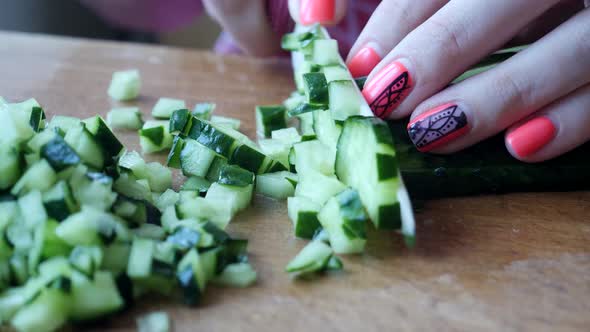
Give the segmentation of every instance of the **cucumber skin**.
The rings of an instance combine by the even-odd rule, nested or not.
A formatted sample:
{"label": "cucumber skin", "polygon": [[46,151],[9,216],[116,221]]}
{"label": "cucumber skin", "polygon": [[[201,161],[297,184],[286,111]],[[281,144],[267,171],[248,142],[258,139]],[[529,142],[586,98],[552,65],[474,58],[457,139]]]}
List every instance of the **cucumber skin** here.
{"label": "cucumber skin", "polygon": [[425,154],[417,151],[409,139],[406,129],[407,122],[389,122],[389,124],[402,176],[412,199],[425,200],[448,197],[467,196],[485,194],[499,194],[521,192],[556,192],[590,190],[590,142],[553,160],[532,164],[521,162],[512,157],[505,147],[503,134],[491,138],[465,150],[446,156]]}

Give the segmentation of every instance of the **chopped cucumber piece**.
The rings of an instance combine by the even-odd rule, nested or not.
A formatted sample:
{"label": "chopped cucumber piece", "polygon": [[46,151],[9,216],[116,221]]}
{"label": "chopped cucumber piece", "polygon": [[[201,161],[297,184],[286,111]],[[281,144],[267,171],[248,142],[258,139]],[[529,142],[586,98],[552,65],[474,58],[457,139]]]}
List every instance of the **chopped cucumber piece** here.
{"label": "chopped cucumber piece", "polygon": [[12,188],[11,194],[19,196],[27,193],[32,190],[44,191],[50,188],[56,182],[57,178],[55,171],[54,171],[46,160],[41,160],[27,169],[25,172]]}
{"label": "chopped cucumber piece", "polygon": [[213,115],[210,119],[211,123],[215,124],[216,125],[226,126],[235,130],[239,130],[241,124],[240,120],[228,117],[218,116]]}
{"label": "chopped cucumber piece", "polygon": [[216,153],[212,150],[192,139],[186,139],[184,142],[184,146],[180,154],[180,166],[185,176],[197,176],[202,177],[206,176],[215,157],[216,157]]}
{"label": "chopped cucumber piece", "polygon": [[[204,221],[210,221],[220,228],[224,229],[230,221],[234,212],[231,205],[234,204],[235,197],[224,197],[224,200],[218,200],[208,199],[201,197],[197,197],[190,199],[184,200],[177,204],[177,212],[181,218],[185,219],[188,218],[192,218]],[[209,196],[209,192],[208,192],[206,197]]]}
{"label": "chopped cucumber piece", "polygon": [[253,185],[249,185],[242,187],[219,184],[220,183],[213,183],[206,194],[206,200],[214,204],[221,204],[224,206],[228,207],[232,215],[237,212],[244,209],[249,206],[252,198],[253,189]]}
{"label": "chopped cucumber piece", "polygon": [[287,145],[292,145],[301,141],[301,137],[295,128],[291,127],[290,128],[286,128],[272,131],[271,134],[271,139],[279,141]]}
{"label": "chopped cucumber piece", "polygon": [[85,320],[97,318],[107,314],[115,312],[123,307],[124,302],[119,292],[114,278],[111,272],[101,271],[95,273],[92,279],[85,282],[77,283],[73,283],[71,293],[71,310],[70,317],[75,320]]}
{"label": "chopped cucumber piece", "polygon": [[273,105],[269,106],[256,106],[256,122],[257,132],[259,136],[264,137],[270,137],[273,130],[283,129],[287,127],[286,120],[286,108],[281,105]]}
{"label": "chopped cucumber piece", "polygon": [[173,138],[169,131],[169,123],[166,121],[145,121],[143,128],[139,132],[140,140],[140,144],[142,148],[142,152],[147,153],[153,153],[168,149],[172,147]]}
{"label": "chopped cucumber piece", "polygon": [[288,197],[288,214],[293,224],[294,229],[294,233],[296,237],[311,239],[314,235],[321,227],[318,218],[318,214],[322,206],[305,197]]}
{"label": "chopped cucumber piece", "polygon": [[307,73],[303,75],[303,78],[305,93],[307,99],[307,103],[311,105],[316,105],[322,107],[327,107],[329,103],[329,97],[328,84],[326,80],[325,75],[322,73],[314,72],[316,73]]}
{"label": "chopped cucumber piece", "polygon": [[39,295],[31,302],[19,310],[11,320],[11,324],[16,330],[26,332],[41,332],[46,331],[48,332],[56,330],[66,322],[70,311],[70,300],[68,294],[59,289],[48,288],[41,291]]}
{"label": "chopped cucumber piece", "polygon": [[361,105],[364,101],[363,97],[358,93],[354,81],[350,80],[341,80],[337,81],[333,81],[328,84],[330,100],[329,101],[330,111],[332,114],[333,119],[340,121],[345,121],[348,117],[361,114]]}
{"label": "chopped cucumber piece", "polygon": [[347,187],[334,176],[328,176],[315,171],[308,171],[304,173],[299,173],[299,181],[296,188],[295,195],[307,198],[318,204],[323,205],[331,197],[345,190]]}
{"label": "chopped cucumber piece", "polygon": [[257,276],[256,272],[249,263],[233,263],[226,266],[220,274],[213,279],[214,283],[219,285],[231,287],[239,287],[241,288],[250,286],[256,282]]}
{"label": "chopped cucumber piece", "polygon": [[324,270],[333,254],[332,248],[324,242],[318,241],[311,241],[301,250],[294,259],[290,261],[285,270],[297,277],[302,277],[310,275],[310,274]]}
{"label": "chopped cucumber piece", "polygon": [[128,70],[124,71],[118,71],[113,73],[111,82],[107,92],[110,97],[116,100],[123,101],[127,101],[132,100],[137,98],[139,94],[141,86],[141,80],[140,75],[138,70]]}
{"label": "chopped cucumber piece", "polygon": [[160,98],[156,103],[152,110],[152,116],[156,118],[165,119],[169,119],[175,110],[186,109],[186,105],[185,101],[180,99],[166,98]]}
{"label": "chopped cucumber piece", "polygon": [[[43,158],[49,163],[56,172],[61,171],[69,167],[79,164],[81,160],[77,153],[66,142],[60,135],[54,135],[52,139],[42,146],[40,153]],[[36,136],[41,137],[41,134]]]}
{"label": "chopped cucumber piece", "polygon": [[293,145],[295,157],[295,162],[297,173],[302,174],[312,170],[327,175],[334,175],[335,150],[317,140],[308,141],[297,143]]}
{"label": "chopped cucumber piece", "polygon": [[377,228],[396,229],[401,227],[400,206],[398,198],[398,189],[400,185],[400,180],[398,176],[398,168],[392,138],[386,123],[376,118],[353,117],[346,120],[338,146],[336,173],[344,183],[358,190],[362,201],[372,221]]}
{"label": "chopped cucumber piece", "polygon": [[352,189],[348,189],[330,198],[317,216],[322,226],[328,233],[331,245],[335,253],[359,253],[363,251],[366,241],[366,222],[368,218],[365,212],[357,192]]}
{"label": "chopped cucumber piece", "polygon": [[269,197],[281,200],[287,199],[289,197],[294,195],[296,183],[297,183],[297,175],[283,170],[282,172],[270,173],[258,175],[256,178],[256,192]]}
{"label": "chopped cucumber piece", "polygon": [[329,65],[331,66],[326,66],[322,68],[322,70],[325,76],[328,83],[328,84],[334,81],[345,81],[352,80],[351,74],[350,73],[347,68],[341,65]]}
{"label": "chopped cucumber piece", "polygon": [[337,124],[332,117],[330,111],[317,111],[312,113],[314,122],[313,127],[318,140],[326,146],[331,147],[335,147],[337,144],[342,129],[340,124]]}
{"label": "chopped cucumber piece", "polygon": [[254,183],[254,175],[253,173],[235,165],[224,165],[220,170],[219,177],[217,182],[220,184],[234,186],[244,187],[250,185]]}
{"label": "chopped cucumber piece", "polygon": [[105,153],[102,148],[101,145],[82,122],[74,127],[70,128],[67,132],[64,138],[65,142],[72,148],[73,148],[78,155],[85,163],[94,168],[98,169],[102,169],[105,163]]}
{"label": "chopped cucumber piece", "polygon": [[21,174],[21,164],[20,155],[16,148],[12,146],[8,145],[0,145],[0,190],[5,190],[11,187],[18,181]]}
{"label": "chopped cucumber piece", "polygon": [[142,118],[142,114],[138,107],[124,107],[120,108],[114,108],[110,110],[107,114],[107,122],[108,126],[114,129],[118,129],[137,130],[142,128],[144,122]]}
{"label": "chopped cucumber piece", "polygon": [[290,166],[289,165],[288,157],[292,146],[281,141],[274,139],[263,139],[258,141],[261,150],[265,154],[270,158],[274,159],[282,164],[286,167]]}
{"label": "chopped cucumber piece", "polygon": [[313,43],[313,62],[318,65],[322,66],[337,65],[341,64],[341,59],[340,54],[338,48],[338,42],[333,39],[322,39],[320,40],[315,40]]}
{"label": "chopped cucumber piece", "polygon": [[192,115],[200,119],[207,120],[211,119],[212,114],[214,111],[216,107],[216,103],[212,103],[202,102],[204,103],[199,103],[195,104],[194,109],[193,107]]}

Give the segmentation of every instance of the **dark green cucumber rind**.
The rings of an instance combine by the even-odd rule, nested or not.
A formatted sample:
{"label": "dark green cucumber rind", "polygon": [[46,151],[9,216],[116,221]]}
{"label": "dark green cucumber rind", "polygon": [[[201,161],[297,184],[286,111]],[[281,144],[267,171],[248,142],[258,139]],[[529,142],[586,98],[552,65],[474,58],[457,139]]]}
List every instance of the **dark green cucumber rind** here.
{"label": "dark green cucumber rind", "polygon": [[306,96],[309,104],[320,105],[326,107],[329,103],[328,83],[327,82],[324,74],[317,72],[310,73],[303,74],[303,79],[305,88]]}
{"label": "dark green cucumber rind", "polygon": [[235,186],[244,187],[248,185],[253,184],[254,180],[254,175],[253,173],[238,166],[232,165],[224,165],[221,169],[219,173],[218,183],[223,184]]}
{"label": "dark green cucumber rind", "polygon": [[175,136],[173,142],[173,143],[167,158],[167,166],[173,168],[180,169],[181,165],[181,154],[182,150],[184,147],[184,140],[179,136]]}
{"label": "dark green cucumber rind", "polygon": [[532,164],[519,161],[512,157],[505,148],[504,135],[498,135],[457,153],[447,156],[425,154],[417,151],[408,136],[405,122],[389,122],[395,145],[396,155],[405,184],[412,199],[425,200],[447,197],[468,196],[483,194],[497,194],[519,192],[556,192],[586,190],[590,190],[590,143],[585,144],[559,157],[548,161]]}
{"label": "dark green cucumber rind", "polygon": [[245,169],[250,171],[256,174],[258,174],[264,171],[260,168],[263,166],[264,162],[267,157],[262,153],[251,147],[245,144],[237,146],[229,159],[229,163],[238,165]]}
{"label": "dark green cucumber rind", "polygon": [[40,107],[34,106],[36,107],[32,107],[31,112],[29,123],[35,132],[39,132],[42,128],[42,125],[43,121],[46,117],[44,112],[42,108]]}
{"label": "dark green cucumber rind", "polygon": [[106,123],[100,116],[96,116],[96,117],[89,119],[87,123],[87,127],[101,147],[105,153],[105,161],[108,165],[113,162],[113,158],[120,154],[124,147],[111,130]]}
{"label": "dark green cucumber rind", "polygon": [[401,211],[399,201],[391,205],[381,205],[378,212],[380,220],[382,221],[380,225],[380,229],[400,229],[402,225],[401,222]]}
{"label": "dark green cucumber rind", "polygon": [[[287,168],[280,162],[276,161],[272,161],[272,162],[269,166],[269,168],[263,173],[273,173],[283,171],[287,171]],[[290,181],[292,180],[287,179]]]}
{"label": "dark green cucumber rind", "polygon": [[186,181],[184,182],[180,189],[182,191],[195,191],[201,193],[206,193],[211,184],[211,182],[203,178],[199,177],[191,177]]}
{"label": "dark green cucumber rind", "polygon": [[158,146],[162,144],[164,137],[164,127],[158,126],[156,127],[148,128],[139,130],[139,135],[147,138],[148,139],[154,144]]}
{"label": "dark green cucumber rind", "polygon": [[[381,181],[386,180],[392,178],[396,178],[398,175],[398,169],[397,160],[395,156],[385,154],[381,154],[377,153],[376,155],[376,159],[378,170],[378,180]],[[396,167],[391,167],[392,164]]]}
{"label": "dark green cucumber rind", "polygon": [[303,103],[293,109],[288,111],[288,115],[291,117],[296,116],[301,114],[315,111],[320,110],[324,110],[326,107],[326,105],[319,105],[307,103]]}
{"label": "dark green cucumber rind", "polygon": [[368,217],[365,212],[357,191],[352,189],[348,189],[336,195],[340,208],[340,215],[343,220],[343,225],[342,225],[344,232],[348,238],[353,239],[358,238],[367,239],[366,230],[366,224]]}
{"label": "dark green cucumber rind", "polygon": [[170,119],[169,128],[169,132],[172,134],[184,133],[185,128],[187,128],[187,124],[189,124],[188,128],[190,128],[190,121],[193,119],[188,109],[181,109],[173,112]]}
{"label": "dark green cucumber rind", "polygon": [[53,139],[44,145],[41,149],[41,156],[46,159],[55,171],[58,172],[65,169],[65,168],[79,164],[81,160],[77,153],[67,144],[61,136],[56,135]]}
{"label": "dark green cucumber rind", "polygon": [[188,136],[217,153],[227,158],[231,156],[232,149],[236,140],[232,137],[224,133],[210,124],[200,121],[193,121],[193,128],[196,124],[200,127],[197,139],[192,136],[194,133],[192,129]]}
{"label": "dark green cucumber rind", "polygon": [[286,118],[286,108],[282,105],[270,105],[268,106],[257,106],[256,111],[257,121],[261,122],[263,132],[259,133],[261,135],[268,138],[271,136],[271,132],[274,130],[282,129],[287,127]]}
{"label": "dark green cucumber rind", "polygon": [[359,77],[354,79],[355,83],[359,89],[360,90],[362,90],[363,89],[367,79],[367,76],[362,76],[364,77]]}
{"label": "dark green cucumber rind", "polygon": [[213,161],[206,176],[205,177],[208,181],[213,182],[217,181],[221,168],[228,163],[227,159],[224,159],[226,158],[220,156],[216,156],[213,160]]}
{"label": "dark green cucumber rind", "polygon": [[307,212],[303,211],[298,213],[298,219],[295,228],[294,232],[296,237],[304,238],[308,239],[312,239],[315,233],[320,229],[321,229],[321,225],[317,217],[318,213],[309,211]]}

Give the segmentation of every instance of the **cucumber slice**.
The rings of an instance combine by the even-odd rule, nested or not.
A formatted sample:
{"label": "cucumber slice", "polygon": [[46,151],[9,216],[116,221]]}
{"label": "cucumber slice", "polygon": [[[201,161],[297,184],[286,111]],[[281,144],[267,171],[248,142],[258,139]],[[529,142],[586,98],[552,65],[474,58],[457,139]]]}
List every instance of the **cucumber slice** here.
{"label": "cucumber slice", "polygon": [[123,145],[116,137],[103,119],[99,115],[91,118],[84,120],[86,127],[90,133],[94,136],[95,140],[101,147],[105,154],[105,161],[107,161],[107,165],[111,164],[114,158],[116,158],[120,155],[123,150]]}
{"label": "cucumber slice", "polygon": [[74,149],[77,154],[85,163],[94,168],[98,169],[102,169],[105,163],[105,153],[100,145],[95,138],[86,128],[84,124],[78,124],[78,125],[69,129],[65,135],[64,139],[69,146]]}
{"label": "cucumber slice", "polygon": [[258,175],[256,178],[256,192],[268,197],[280,200],[286,199],[294,194],[297,181],[297,175],[283,170],[282,172],[270,173]]}
{"label": "cucumber slice", "polygon": [[[61,171],[69,167],[79,164],[81,160],[77,153],[68,145],[62,137],[58,135],[54,135],[52,139],[42,146],[40,153],[43,158],[51,165],[53,169],[57,172]],[[37,135],[38,138],[42,135]]]}
{"label": "cucumber slice", "polygon": [[366,241],[366,222],[368,218],[365,212],[357,192],[351,189],[348,189],[329,199],[318,215],[318,218],[322,226],[328,233],[331,245],[335,253],[359,253],[363,251]]}
{"label": "cucumber slice", "polygon": [[71,298],[71,308],[70,317],[75,320],[87,320],[97,318],[117,311],[123,307],[124,302],[117,288],[115,281],[111,272],[101,271],[95,273],[91,281],[84,282],[72,285]]}
{"label": "cucumber slice", "polygon": [[309,73],[303,74],[303,78],[305,94],[308,104],[321,107],[327,107],[330,101],[329,97],[328,84],[324,74],[316,72],[314,73]]}
{"label": "cucumber slice", "polygon": [[137,319],[138,332],[170,332],[170,320],[168,315],[164,312],[153,312],[142,316]]}
{"label": "cucumber slice", "polygon": [[288,203],[288,214],[293,224],[294,229],[294,233],[296,237],[311,239],[314,235],[321,227],[317,216],[321,208],[320,204],[316,203],[309,199],[304,197],[289,197],[287,201]]}
{"label": "cucumber slice", "polygon": [[216,104],[214,103],[202,102],[204,103],[199,103],[195,104],[194,109],[193,107],[192,115],[200,119],[207,120],[211,119],[212,114],[216,108]]}
{"label": "cucumber slice", "polygon": [[312,241],[304,247],[288,264],[285,270],[294,276],[299,277],[306,276],[312,273],[324,270],[333,254],[332,248],[324,242],[318,241]]}
{"label": "cucumber slice", "polygon": [[274,139],[263,139],[258,141],[260,148],[264,154],[273,159],[281,163],[283,166],[288,167],[289,165],[288,159],[289,153],[291,149],[291,145],[285,143],[281,141]]}
{"label": "cucumber slice", "polygon": [[182,135],[188,134],[188,131],[192,125],[192,116],[188,110],[189,109],[178,109],[173,112],[170,118],[169,130],[171,134],[176,135],[182,133]]}
{"label": "cucumber slice", "polygon": [[375,227],[383,229],[396,229],[401,227],[400,205],[398,198],[398,191],[400,183],[392,138],[386,123],[376,118],[352,117],[345,122],[343,131],[339,141],[336,165],[336,172],[339,178],[346,184],[358,190],[362,201]]}
{"label": "cucumber slice", "polygon": [[334,81],[348,81],[352,80],[352,77],[350,73],[346,67],[341,65],[329,65],[331,66],[326,66],[321,69],[324,74],[328,83],[328,84]]}
{"label": "cucumber slice", "polygon": [[222,272],[217,276],[213,279],[213,283],[223,286],[232,287],[237,287],[242,288],[250,286],[256,282],[257,278],[257,274],[256,272],[249,263],[234,263],[226,265]]}
{"label": "cucumber slice", "polygon": [[138,107],[123,107],[119,108],[114,108],[109,111],[106,118],[108,126],[114,129],[139,130],[142,127],[144,122],[142,116],[142,114]]}
{"label": "cucumber slice", "polygon": [[238,166],[232,165],[224,165],[220,170],[218,181],[219,184],[243,187],[254,184],[254,174]]}
{"label": "cucumber slice", "polygon": [[[225,201],[209,199],[198,197],[191,199],[184,200],[177,204],[177,212],[181,218],[192,218],[203,221],[210,221],[220,228],[224,229],[229,223],[234,213],[232,206],[235,205],[235,197],[231,196],[225,197]],[[209,197],[209,192],[207,194]]]}
{"label": "cucumber slice", "polygon": [[211,182],[206,179],[202,177],[198,177],[194,176],[196,177],[191,177],[186,181],[183,183],[180,189],[182,191],[193,191],[198,192],[200,196],[204,196],[211,185]]}
{"label": "cucumber slice", "polygon": [[54,171],[46,160],[40,160],[39,162],[33,165],[27,170],[25,172],[12,188],[11,194],[19,196],[23,195],[32,190],[44,191],[50,188],[56,182],[57,178],[55,171]]}
{"label": "cucumber slice", "polygon": [[291,127],[290,128],[286,128],[272,131],[271,134],[271,138],[278,141],[282,143],[290,146],[301,141],[301,137],[295,128]]}
{"label": "cucumber slice", "polygon": [[331,197],[345,190],[347,187],[334,176],[328,176],[318,172],[311,170],[304,173],[299,173],[299,181],[296,188],[295,193],[296,196],[305,197],[322,206]]}
{"label": "cucumber slice", "polygon": [[313,62],[321,66],[338,65],[342,63],[338,47],[338,42],[333,39],[323,39],[319,40],[315,40],[313,43]]}
{"label": "cucumber slice", "polygon": [[338,81],[333,81],[328,84],[330,100],[329,101],[330,111],[332,114],[333,119],[340,121],[345,121],[348,117],[361,114],[361,105],[364,101],[363,97],[357,92],[358,90],[353,80],[340,80]]}
{"label": "cucumber slice", "polygon": [[174,111],[182,109],[186,109],[186,105],[185,101],[180,99],[166,98],[160,98],[156,103],[152,110],[152,116],[155,118],[166,119],[170,118]]}
{"label": "cucumber slice", "polygon": [[112,79],[109,87],[107,92],[110,97],[116,100],[123,101],[127,101],[131,100],[136,99],[139,94],[141,86],[141,80],[140,75],[138,70],[127,70],[125,71],[118,71],[113,73]]}
{"label": "cucumber slice", "polygon": [[248,207],[251,201],[253,192],[253,185],[248,185],[244,187],[233,186],[225,185],[217,183],[213,183],[206,194],[206,200],[214,204],[224,206],[230,210],[232,215]]}
{"label": "cucumber slice", "polygon": [[242,122],[238,119],[231,118],[229,117],[217,116],[213,115],[210,119],[211,123],[216,124],[214,125],[224,126],[228,127],[234,130],[239,130],[241,123]]}
{"label": "cucumber slice", "polygon": [[206,176],[213,161],[217,154],[212,150],[192,139],[186,139],[184,142],[184,146],[180,154],[180,166],[185,176],[197,176],[202,177]]}
{"label": "cucumber slice", "polygon": [[327,111],[320,111],[312,112],[314,121],[313,124],[313,128],[318,140],[326,146],[331,147],[335,147],[337,143],[342,130],[341,125],[336,123],[331,116],[331,112]]}
{"label": "cucumber slice", "polygon": [[268,138],[271,136],[271,132],[274,130],[282,129],[287,127],[286,120],[286,108],[282,105],[271,105],[269,106],[256,106],[256,112],[255,110],[257,132],[259,136]]}
{"label": "cucumber slice", "polygon": [[39,295],[30,303],[19,310],[11,320],[11,324],[16,330],[26,332],[41,332],[46,331],[48,332],[56,330],[63,325],[66,321],[70,312],[70,297],[64,291],[57,289],[49,288],[41,291]]}
{"label": "cucumber slice", "polygon": [[336,152],[335,149],[329,147],[316,140],[311,140],[309,141],[301,142],[293,145],[295,157],[295,162],[297,173],[302,174],[311,171],[315,171],[327,175],[334,175],[334,165]]}
{"label": "cucumber slice", "polygon": [[20,155],[16,148],[12,146],[8,145],[0,145],[0,190],[5,190],[11,187],[18,181],[21,174],[21,160]]}
{"label": "cucumber slice", "polygon": [[48,216],[57,220],[62,221],[70,215],[78,210],[78,206],[73,196],[69,186],[65,181],[59,181],[49,190],[43,193],[43,204]]}
{"label": "cucumber slice", "polygon": [[168,149],[172,147],[173,138],[169,131],[169,121],[145,121],[143,128],[139,131],[140,139],[140,144],[142,148],[142,152],[147,153],[153,153]]}

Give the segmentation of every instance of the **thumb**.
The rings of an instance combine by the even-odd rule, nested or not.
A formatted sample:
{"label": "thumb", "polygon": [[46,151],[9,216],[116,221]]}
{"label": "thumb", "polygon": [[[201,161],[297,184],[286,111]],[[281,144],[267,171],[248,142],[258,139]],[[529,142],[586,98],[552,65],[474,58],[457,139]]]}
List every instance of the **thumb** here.
{"label": "thumb", "polygon": [[328,26],[337,24],[345,17],[348,0],[289,0],[289,9],[291,16],[295,22],[305,25],[311,25],[317,23]]}

